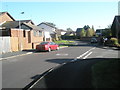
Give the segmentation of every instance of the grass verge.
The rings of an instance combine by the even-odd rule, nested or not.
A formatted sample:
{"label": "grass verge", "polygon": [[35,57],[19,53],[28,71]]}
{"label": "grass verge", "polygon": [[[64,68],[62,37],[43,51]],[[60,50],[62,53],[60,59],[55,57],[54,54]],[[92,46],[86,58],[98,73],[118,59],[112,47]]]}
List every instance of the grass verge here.
{"label": "grass verge", "polygon": [[92,80],[93,78],[92,83],[95,89],[96,88],[120,88],[120,59],[110,59],[112,60],[100,61],[100,62],[95,64],[95,65],[92,66]]}
{"label": "grass verge", "polygon": [[73,42],[74,44],[74,41],[64,40],[59,40],[61,41],[56,41],[54,42],[60,46],[60,47],[72,45]]}

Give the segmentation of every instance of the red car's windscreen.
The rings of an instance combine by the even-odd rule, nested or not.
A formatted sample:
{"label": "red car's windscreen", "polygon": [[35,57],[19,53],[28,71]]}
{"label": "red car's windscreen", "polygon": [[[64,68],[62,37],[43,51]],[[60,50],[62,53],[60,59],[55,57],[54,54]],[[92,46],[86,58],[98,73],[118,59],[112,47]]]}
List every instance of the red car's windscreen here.
{"label": "red car's windscreen", "polygon": [[44,42],[40,43],[40,45],[45,45],[49,43],[50,42]]}

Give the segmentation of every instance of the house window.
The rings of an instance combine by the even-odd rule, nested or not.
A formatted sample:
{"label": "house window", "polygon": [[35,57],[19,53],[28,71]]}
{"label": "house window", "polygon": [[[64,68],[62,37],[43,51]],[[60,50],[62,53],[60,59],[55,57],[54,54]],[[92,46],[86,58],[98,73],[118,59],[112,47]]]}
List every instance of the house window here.
{"label": "house window", "polygon": [[31,34],[29,30],[28,33],[28,43],[31,43]]}
{"label": "house window", "polygon": [[41,38],[42,34],[42,31],[39,31],[39,35]]}
{"label": "house window", "polygon": [[26,37],[26,33],[24,29],[23,33],[23,37]]}
{"label": "house window", "polygon": [[35,30],[34,32],[34,36],[36,36],[37,32]]}

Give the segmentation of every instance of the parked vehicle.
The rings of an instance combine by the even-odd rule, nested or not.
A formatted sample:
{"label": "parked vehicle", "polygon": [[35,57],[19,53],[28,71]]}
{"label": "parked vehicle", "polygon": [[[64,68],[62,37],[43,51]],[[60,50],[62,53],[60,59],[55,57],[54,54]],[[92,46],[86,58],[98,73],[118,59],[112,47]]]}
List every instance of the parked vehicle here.
{"label": "parked vehicle", "polygon": [[39,51],[49,51],[50,52],[52,50],[58,50],[59,49],[59,45],[55,44],[57,43],[51,42],[41,42],[40,44],[36,46],[36,50]]}
{"label": "parked vehicle", "polygon": [[97,43],[99,41],[95,38],[91,38],[91,43]]}

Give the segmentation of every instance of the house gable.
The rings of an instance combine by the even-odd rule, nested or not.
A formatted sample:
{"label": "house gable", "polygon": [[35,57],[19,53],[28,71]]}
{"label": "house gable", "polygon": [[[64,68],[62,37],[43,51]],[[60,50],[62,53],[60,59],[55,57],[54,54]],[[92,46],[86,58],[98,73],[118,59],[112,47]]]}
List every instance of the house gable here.
{"label": "house gable", "polygon": [[24,24],[22,24],[21,27],[23,29],[31,30],[32,28]]}
{"label": "house gable", "polygon": [[27,23],[32,25],[36,25],[31,21],[33,20],[16,20],[19,22],[20,21],[22,23]]}
{"label": "house gable", "polygon": [[41,24],[37,25],[45,31],[49,32],[50,34],[54,34],[55,32],[55,28],[52,27],[46,24],[42,23]]}
{"label": "house gable", "polygon": [[0,25],[6,22],[7,21],[15,21],[15,19],[7,12],[0,12]]}

